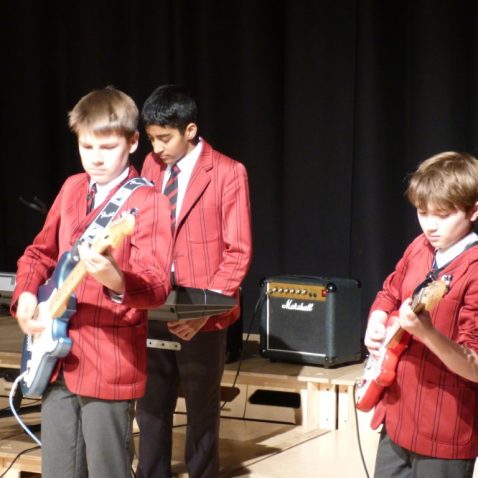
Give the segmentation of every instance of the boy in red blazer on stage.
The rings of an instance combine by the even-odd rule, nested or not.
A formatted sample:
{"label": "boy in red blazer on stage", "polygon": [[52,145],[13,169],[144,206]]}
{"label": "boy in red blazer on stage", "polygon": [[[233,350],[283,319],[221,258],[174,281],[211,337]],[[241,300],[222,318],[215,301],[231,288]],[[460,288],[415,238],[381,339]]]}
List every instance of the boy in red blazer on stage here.
{"label": "boy in red blazer on stage", "polygon": [[[249,193],[247,173],[243,165],[213,149],[198,133],[196,103],[183,88],[173,85],[158,87],[147,99],[142,110],[142,118],[154,151],[146,157],[142,171],[143,176],[153,181],[158,189],[170,198],[173,206],[172,226],[174,230],[173,263],[172,274],[176,285],[208,289],[237,297],[239,288],[249,268],[252,253]],[[148,381],[146,394],[138,403],[137,418],[140,429],[140,445],[138,477],[170,477],[173,417],[180,384],[186,400],[187,416],[187,431],[185,457],[189,478],[216,478],[219,473],[219,429],[220,383],[224,367],[227,329],[239,316],[238,306],[231,312],[215,316],[162,324],[158,322],[151,324],[149,337],[179,342],[182,350],[174,351],[152,348],[148,350]]]}
{"label": "boy in red blazer on stage", "polygon": [[[478,214],[478,161],[468,153],[445,152],[432,157],[422,163],[411,177],[407,191],[408,200],[416,207],[418,219],[423,232],[409,245],[392,274],[387,277],[372,306],[364,342],[372,356],[377,356],[390,321],[397,320],[409,339],[398,363],[395,381],[384,392],[376,406],[371,427],[383,424],[375,468],[375,478],[402,477],[471,478],[478,448],[478,236],[473,230]],[[432,286],[434,280],[449,281],[448,291],[429,312],[417,306],[418,289]],[[398,317],[389,319],[389,314],[397,310]]]}
{"label": "boy in red blazer on stage", "polygon": [[[132,450],[132,421],[134,400],[143,395],[146,381],[146,351],[147,325],[145,309],[161,305],[170,291],[170,254],[171,248],[170,209],[168,200],[151,186],[145,185],[135,189],[116,213],[137,208],[134,230],[114,249],[100,253],[84,242],[77,248],[87,274],[75,291],[77,298],[76,312],[69,318],[68,329],[72,344],[70,352],[58,361],[50,383],[42,397],[42,476],[46,478],[95,478],[131,476]],[[30,334],[42,331],[45,325],[35,317],[38,289],[51,275],[61,255],[72,248],[105,205],[111,205],[120,187],[139,174],[129,163],[129,155],[136,150],[138,143],[137,125],[139,113],[133,100],[124,93],[111,87],[90,92],[80,100],[69,114],[69,127],[77,135],[80,157],[85,172],[71,176],[65,181],[48,214],[43,228],[19,260],[11,309],[24,333]],[[87,191],[97,189],[94,197]]]}

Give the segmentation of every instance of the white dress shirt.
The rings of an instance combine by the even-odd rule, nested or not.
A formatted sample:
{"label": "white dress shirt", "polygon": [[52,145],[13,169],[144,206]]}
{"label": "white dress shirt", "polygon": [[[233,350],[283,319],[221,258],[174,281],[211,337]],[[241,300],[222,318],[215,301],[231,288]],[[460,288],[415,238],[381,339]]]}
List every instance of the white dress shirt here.
{"label": "white dress shirt", "polygon": [[449,248],[443,252],[437,251],[435,258],[437,268],[441,268],[450,262],[459,255],[472,243],[478,241],[478,236],[475,232],[471,232],[462,239]]}

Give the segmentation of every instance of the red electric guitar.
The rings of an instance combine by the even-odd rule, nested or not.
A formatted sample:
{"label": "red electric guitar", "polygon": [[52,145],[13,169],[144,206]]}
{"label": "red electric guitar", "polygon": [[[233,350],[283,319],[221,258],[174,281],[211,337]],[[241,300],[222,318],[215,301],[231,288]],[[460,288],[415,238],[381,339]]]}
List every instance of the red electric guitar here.
{"label": "red electric guitar", "polygon": [[[385,388],[391,385],[395,379],[396,375],[396,369],[401,355],[407,346],[411,335],[401,328],[397,320],[387,329],[384,341],[379,351],[379,355],[377,358],[370,356],[365,363],[363,376],[358,382],[357,390],[356,407],[359,411],[367,412],[371,410],[378,402]],[[444,275],[441,279],[431,282],[417,292],[412,301],[411,308],[415,313],[419,313],[424,310],[431,311],[444,295],[447,291],[451,280],[451,276]]]}

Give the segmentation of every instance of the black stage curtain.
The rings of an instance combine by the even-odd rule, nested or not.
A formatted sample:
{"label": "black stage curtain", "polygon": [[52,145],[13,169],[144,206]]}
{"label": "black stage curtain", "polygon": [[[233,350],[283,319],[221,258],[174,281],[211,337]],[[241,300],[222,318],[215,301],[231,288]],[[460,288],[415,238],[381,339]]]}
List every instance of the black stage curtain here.
{"label": "black stage curtain", "polygon": [[[246,164],[250,178],[255,251],[252,267],[243,287],[246,326],[251,321],[261,279],[275,274],[292,274],[358,278],[363,286],[363,324],[373,297],[411,239],[419,232],[414,210],[403,197],[407,175],[427,156],[446,150],[466,150],[476,154],[478,143],[477,107],[478,5],[474,0],[412,0],[399,2],[384,0],[202,0],[42,2],[22,0],[2,2],[2,78],[1,245],[0,270],[14,272],[16,260],[42,225],[42,214],[24,205],[19,198],[30,201],[37,197],[49,206],[66,176],[81,170],[74,136],[68,131],[66,114],[85,92],[111,84],[126,91],[141,105],[150,92],[161,83],[184,84],[199,101],[201,134],[218,149]],[[149,147],[143,134],[140,150],[132,159],[139,168]]]}

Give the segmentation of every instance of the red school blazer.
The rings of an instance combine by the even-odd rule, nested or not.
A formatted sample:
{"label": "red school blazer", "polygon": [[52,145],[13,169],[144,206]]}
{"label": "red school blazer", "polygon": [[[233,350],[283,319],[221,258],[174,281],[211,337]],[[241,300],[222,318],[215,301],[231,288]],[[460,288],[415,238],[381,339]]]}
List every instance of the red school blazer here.
{"label": "red school blazer", "polygon": [[[247,172],[243,165],[213,149],[206,141],[202,140],[202,150],[189,181],[177,222],[174,236],[173,257],[176,284],[183,286],[218,290],[227,295],[237,295],[239,287],[250,266],[252,254],[252,241],[249,190]],[[166,168],[165,164],[156,157],[154,153],[149,153],[145,159],[141,175],[151,180],[161,189]],[[237,307],[228,313],[210,317],[202,330],[207,331],[224,329],[240,316]]]}
{"label": "red school blazer", "polygon": [[[69,322],[69,335],[73,343],[71,351],[62,361],[65,382],[70,391],[79,395],[111,400],[124,400],[138,398],[144,394],[146,379],[146,354],[147,320],[145,308],[161,306],[170,290],[170,258],[172,242],[170,226],[170,207],[167,198],[151,187],[140,187],[134,191],[119,212],[133,208],[138,208],[133,234],[125,238],[120,246],[111,252],[125,275],[126,290],[121,304],[114,302],[105,288],[90,276],[86,276],[76,290],[77,308]],[[70,177],[65,181],[48,214],[43,228],[19,260],[11,311],[14,316],[17,299],[24,290],[36,294],[39,286],[51,275],[60,256],[70,249],[105,204],[99,205],[90,214],[86,215],[86,196],[90,179],[85,172]],[[138,175],[134,168],[130,166],[129,179]],[[120,186],[110,193],[106,202]]]}
{"label": "red school blazer", "polygon": [[[426,456],[449,459],[470,459],[478,456],[478,384],[466,380],[449,370],[438,357],[419,340],[412,337],[398,364],[396,381],[386,390],[376,407],[372,423],[373,428],[384,422],[389,437],[401,447]],[[449,290],[433,309],[431,315],[434,327],[450,339],[471,349],[478,353],[478,245],[464,252],[443,269],[440,274],[450,274],[452,278]],[[398,309],[403,300],[411,296],[416,286],[422,282],[432,266],[434,251],[424,236],[420,235],[409,246],[393,272],[385,281],[372,306],[372,310],[382,310],[388,313]]]}

